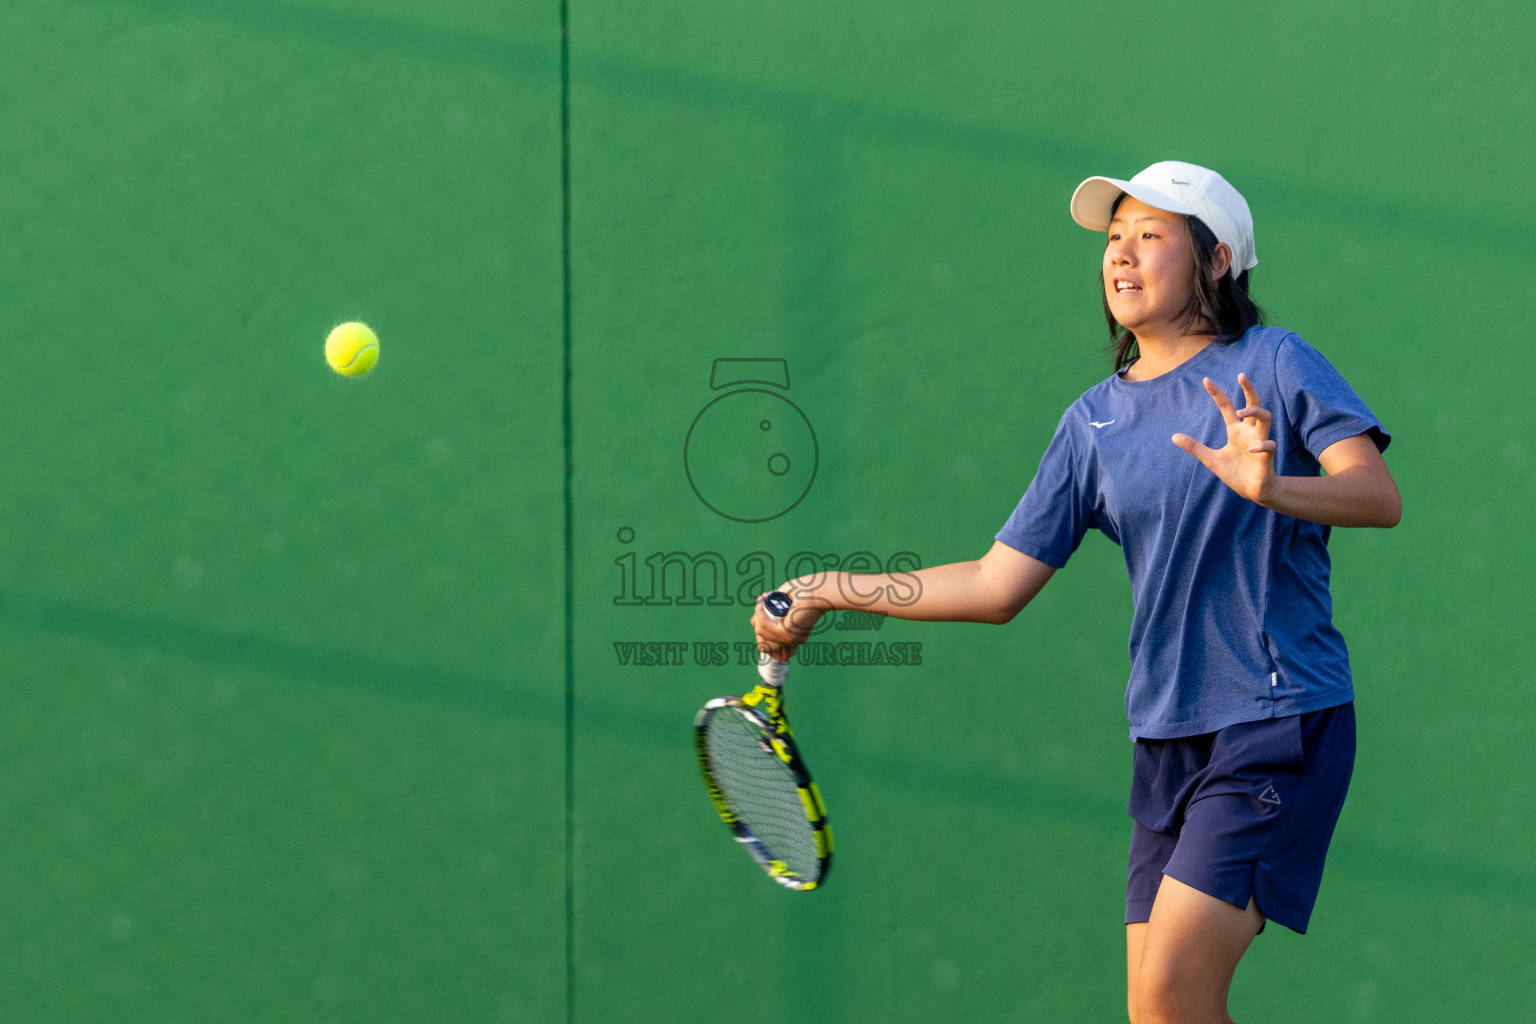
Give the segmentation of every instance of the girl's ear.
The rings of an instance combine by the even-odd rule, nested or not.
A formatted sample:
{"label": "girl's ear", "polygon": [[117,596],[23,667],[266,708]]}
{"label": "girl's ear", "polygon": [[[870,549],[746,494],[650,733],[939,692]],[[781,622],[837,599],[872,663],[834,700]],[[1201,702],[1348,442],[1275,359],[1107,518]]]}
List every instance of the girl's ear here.
{"label": "girl's ear", "polygon": [[1215,280],[1218,282],[1230,272],[1232,257],[1230,248],[1226,243],[1218,242],[1214,250],[1214,257],[1212,270]]}

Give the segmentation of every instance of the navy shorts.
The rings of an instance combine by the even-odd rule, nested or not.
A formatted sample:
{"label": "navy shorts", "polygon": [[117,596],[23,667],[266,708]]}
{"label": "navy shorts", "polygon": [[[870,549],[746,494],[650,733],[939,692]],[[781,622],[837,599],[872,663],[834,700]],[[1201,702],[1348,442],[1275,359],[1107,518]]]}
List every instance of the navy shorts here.
{"label": "navy shorts", "polygon": [[1319,889],[1326,853],[1347,792],[1355,755],[1355,720],[1352,702],[1316,712],[1235,725],[1214,733],[1171,740],[1138,740],[1135,744],[1133,785],[1128,810],[1134,820],[1126,898],[1126,924],[1148,921],[1163,874],[1243,909],[1253,900],[1264,917],[1304,934]]}

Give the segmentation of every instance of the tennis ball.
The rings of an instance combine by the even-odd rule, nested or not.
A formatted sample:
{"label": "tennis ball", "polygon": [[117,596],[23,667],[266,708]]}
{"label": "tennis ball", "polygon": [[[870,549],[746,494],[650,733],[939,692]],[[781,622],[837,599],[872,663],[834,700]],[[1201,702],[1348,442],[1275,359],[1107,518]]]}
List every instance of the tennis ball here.
{"label": "tennis ball", "polygon": [[375,333],[365,324],[358,322],[348,322],[338,326],[331,331],[325,343],[326,361],[334,371],[345,376],[358,377],[367,373],[378,363],[380,347]]}

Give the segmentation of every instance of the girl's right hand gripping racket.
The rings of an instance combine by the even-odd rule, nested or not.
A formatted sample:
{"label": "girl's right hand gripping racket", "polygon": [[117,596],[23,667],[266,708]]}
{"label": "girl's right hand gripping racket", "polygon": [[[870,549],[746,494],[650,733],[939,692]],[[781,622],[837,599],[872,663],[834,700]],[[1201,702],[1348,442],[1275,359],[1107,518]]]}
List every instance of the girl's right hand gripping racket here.
{"label": "girl's right hand gripping racket", "polygon": [[[719,814],[734,835],[771,878],[794,891],[810,891],[822,883],[831,868],[832,836],[820,793],[797,749],[784,709],[782,687],[788,664],[761,656],[758,670],[763,681],[745,696],[721,696],[707,702],[695,717],[696,749],[706,786]],[[790,611],[791,598],[777,590],[764,598],[764,609],[777,620]]]}

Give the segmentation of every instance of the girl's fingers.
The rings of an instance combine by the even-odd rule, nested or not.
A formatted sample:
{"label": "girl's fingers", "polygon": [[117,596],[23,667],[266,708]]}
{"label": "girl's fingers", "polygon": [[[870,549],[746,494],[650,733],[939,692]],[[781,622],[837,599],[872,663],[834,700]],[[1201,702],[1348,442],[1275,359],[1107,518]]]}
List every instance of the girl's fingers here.
{"label": "girl's fingers", "polygon": [[1238,411],[1234,414],[1240,419],[1256,418],[1265,426],[1266,432],[1272,419],[1271,415],[1268,410],[1264,409],[1255,387],[1245,373],[1240,373],[1238,379],[1247,404],[1244,409]]}
{"label": "girl's fingers", "polygon": [[1240,373],[1238,379],[1248,404],[1252,406],[1256,406],[1260,404],[1256,390],[1245,373]]}
{"label": "girl's fingers", "polygon": [[1172,443],[1204,462],[1208,462],[1213,454],[1213,450],[1197,441],[1194,437],[1183,433],[1177,433],[1171,436]]}
{"label": "girl's fingers", "polygon": [[1209,378],[1204,378],[1203,383],[1206,389],[1213,399],[1222,413],[1226,423],[1231,424],[1236,422],[1237,418],[1233,404],[1223,391]]}

